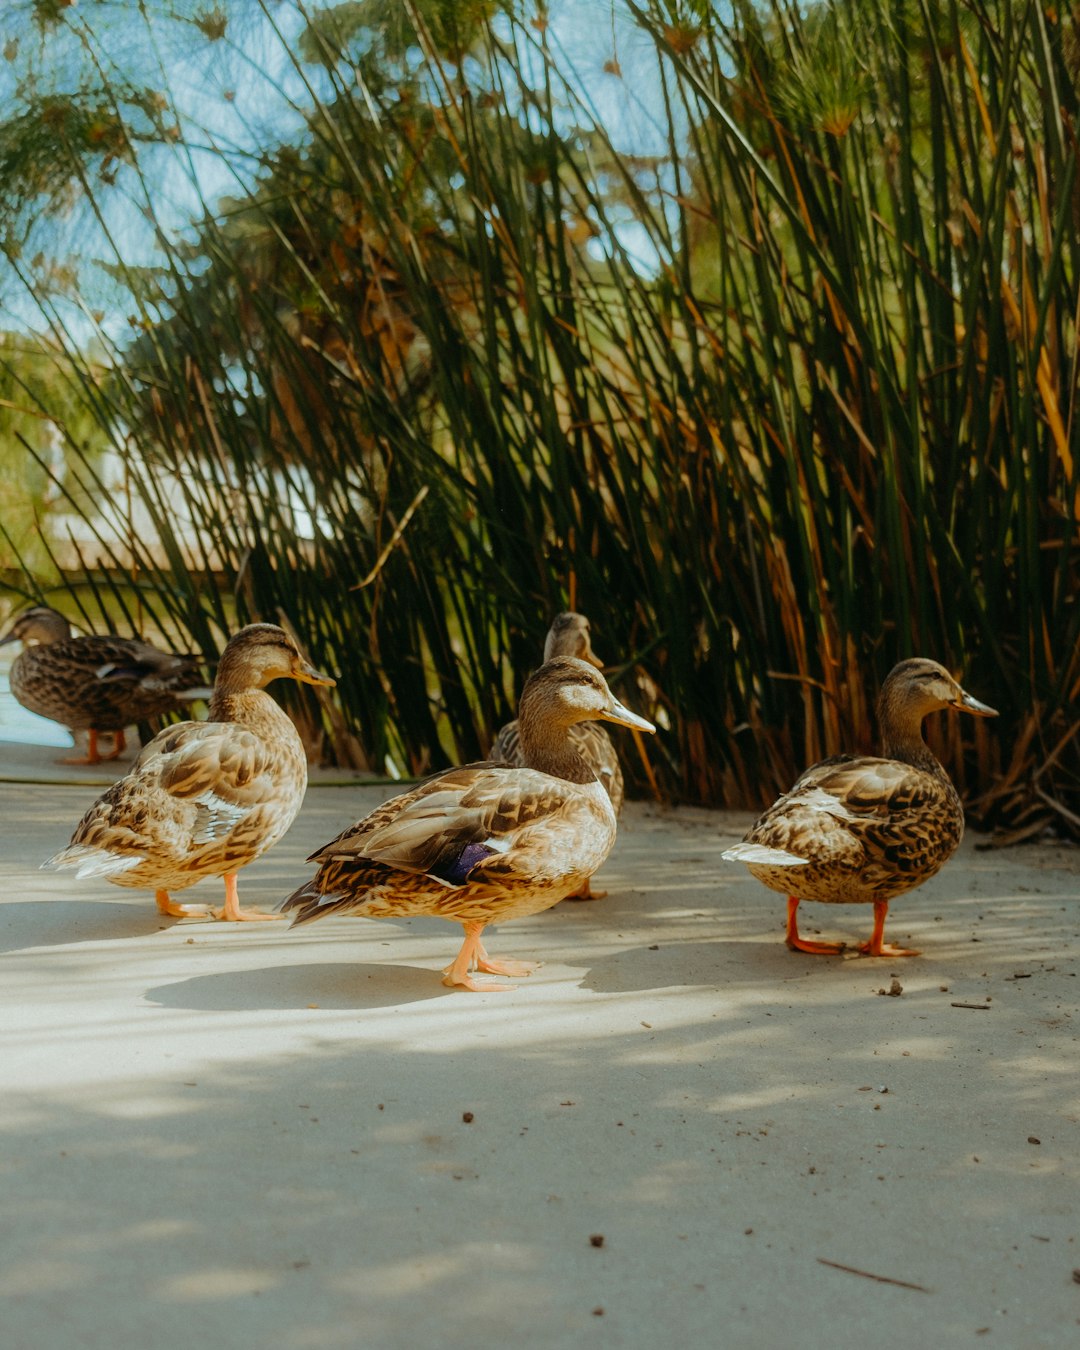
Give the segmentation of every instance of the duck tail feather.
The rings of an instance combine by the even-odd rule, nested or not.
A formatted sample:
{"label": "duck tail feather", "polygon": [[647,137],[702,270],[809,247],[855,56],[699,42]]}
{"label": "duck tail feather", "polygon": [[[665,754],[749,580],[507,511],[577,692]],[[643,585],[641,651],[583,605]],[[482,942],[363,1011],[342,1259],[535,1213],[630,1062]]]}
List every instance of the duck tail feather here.
{"label": "duck tail feather", "polygon": [[54,868],[61,869],[73,868],[76,872],[76,878],[116,876],[138,866],[145,860],[142,856],[120,855],[104,849],[82,845],[70,845],[41,864],[42,869]]}
{"label": "duck tail feather", "polygon": [[742,842],[723,851],[722,856],[725,860],[776,866],[790,866],[805,865],[808,860],[782,849],[749,842]]}

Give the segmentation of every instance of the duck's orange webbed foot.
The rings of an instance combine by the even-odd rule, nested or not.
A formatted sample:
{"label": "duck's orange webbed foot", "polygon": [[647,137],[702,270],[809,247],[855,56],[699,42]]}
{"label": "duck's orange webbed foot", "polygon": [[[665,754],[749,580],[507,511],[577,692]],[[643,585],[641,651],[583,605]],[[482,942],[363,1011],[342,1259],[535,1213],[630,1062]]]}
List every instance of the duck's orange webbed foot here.
{"label": "duck's orange webbed foot", "polygon": [[210,906],[205,904],[182,904],[172,900],[167,891],[159,890],[155,892],[155,900],[159,913],[165,916],[178,918],[199,917],[210,917],[213,912]]}
{"label": "duck's orange webbed foot", "polygon": [[540,962],[521,961],[509,959],[494,959],[490,957],[482,943],[478,941],[474,968],[483,973],[494,974],[517,978],[529,976],[541,966]]}
{"label": "duck's orange webbed foot", "polygon": [[863,955],[873,957],[912,957],[922,955],[921,950],[899,948],[887,943],[883,943],[876,949],[871,941],[859,945],[856,950]]}
{"label": "duck's orange webbed foot", "polygon": [[875,916],[873,933],[870,939],[856,948],[861,954],[873,957],[913,957],[921,954],[920,950],[899,948],[883,942],[884,926],[888,910],[888,901],[874,903]]}
{"label": "duck's orange webbed foot", "polygon": [[98,751],[96,730],[90,729],[88,735],[87,752],[85,756],[77,756],[61,758],[56,763],[67,765],[94,766],[102,762],[102,758]]}
{"label": "duck's orange webbed foot", "polygon": [[275,921],[288,917],[287,915],[263,911],[255,909],[243,909],[237,906],[231,913],[227,905],[210,911],[211,916],[217,921],[237,922]]}
{"label": "duck's orange webbed foot", "polygon": [[829,955],[841,955],[847,949],[845,943],[818,942],[801,938],[792,939],[788,937],[786,944],[789,950],[802,952],[810,954]]}
{"label": "duck's orange webbed foot", "polygon": [[786,937],[786,944],[790,950],[822,955],[840,955],[845,949],[845,944],[820,942],[801,938],[798,931],[797,914],[799,899],[791,895],[788,900],[788,911]]}
{"label": "duck's orange webbed foot", "polygon": [[441,983],[450,988],[458,988],[473,992],[503,992],[512,991],[515,986],[508,984],[480,983],[467,974],[459,975],[454,973],[454,966],[446,967]]}
{"label": "duck's orange webbed foot", "polygon": [[582,886],[575,892],[565,897],[566,900],[573,901],[578,901],[599,900],[605,898],[608,893],[606,890],[591,890],[590,879],[586,879]]}
{"label": "duck's orange webbed foot", "polygon": [[239,904],[236,873],[224,875],[225,891],[225,903],[224,907],[208,910],[215,920],[229,922],[262,921],[273,921],[283,919],[289,916],[281,913],[269,913],[254,909],[248,910],[242,909]]}
{"label": "duck's orange webbed foot", "polygon": [[513,985],[481,983],[472,978],[471,971],[475,970],[495,974],[528,974],[529,970],[514,970],[509,967],[526,963],[492,962],[482,944],[481,937],[484,925],[477,923],[464,924],[465,936],[462,946],[454,960],[444,971],[442,983],[448,987],[465,989],[474,992],[501,992],[514,989]]}

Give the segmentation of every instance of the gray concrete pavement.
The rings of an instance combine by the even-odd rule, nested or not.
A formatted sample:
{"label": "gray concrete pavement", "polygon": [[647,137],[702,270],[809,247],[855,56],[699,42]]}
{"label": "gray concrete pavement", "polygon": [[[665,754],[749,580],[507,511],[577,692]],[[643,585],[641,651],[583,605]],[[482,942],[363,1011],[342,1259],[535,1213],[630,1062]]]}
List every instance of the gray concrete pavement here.
{"label": "gray concrete pavement", "polygon": [[[888,962],[805,957],[783,947],[783,902],[718,855],[747,823],[741,816],[631,804],[600,882],[611,894],[492,930],[491,951],[546,962],[512,993],[469,995],[440,985],[461,930],[436,920],[377,923],[341,919],[307,928],[161,921],[147,895],[39,870],[99,789],[88,786],[0,784],[4,853],[0,908],[0,1214],[0,1340],[7,1350],[175,1350],[185,1347],[408,1350],[501,1343],[524,1347],[864,1347],[872,1345],[1067,1347],[1080,1340],[1080,1092],[1077,1001],[1080,946],[1080,852],[1051,844],[982,853],[971,836],[940,877],[895,906],[888,937],[924,948],[921,958]],[[307,874],[304,855],[386,795],[386,789],[314,788],[284,843],[240,876],[244,903],[271,905]],[[807,906],[804,931],[866,937],[870,913]]]}

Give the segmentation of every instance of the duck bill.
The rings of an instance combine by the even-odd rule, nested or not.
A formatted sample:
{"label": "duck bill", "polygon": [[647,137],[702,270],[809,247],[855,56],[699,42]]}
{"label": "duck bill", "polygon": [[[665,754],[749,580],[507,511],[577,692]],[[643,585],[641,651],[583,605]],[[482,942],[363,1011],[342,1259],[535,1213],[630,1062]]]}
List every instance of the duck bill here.
{"label": "duck bill", "polygon": [[582,649],[578,654],[579,658],[599,670],[603,669],[603,663],[597,656],[592,649],[590,644],[587,639],[583,645]]}
{"label": "duck bill", "polygon": [[315,686],[328,687],[334,687],[337,683],[335,679],[317,670],[309,664],[305,664],[294,672],[294,677],[297,681]]}
{"label": "duck bill", "polygon": [[656,729],[654,725],[643,718],[631,712],[616,700],[608,710],[601,714],[602,719],[637,730],[652,734]]}
{"label": "duck bill", "polygon": [[13,630],[0,638],[0,648],[18,640],[17,635]]}
{"label": "duck bill", "polygon": [[999,715],[998,711],[976,699],[965,691],[962,691],[962,698],[956,705],[959,709],[979,717],[995,717]]}

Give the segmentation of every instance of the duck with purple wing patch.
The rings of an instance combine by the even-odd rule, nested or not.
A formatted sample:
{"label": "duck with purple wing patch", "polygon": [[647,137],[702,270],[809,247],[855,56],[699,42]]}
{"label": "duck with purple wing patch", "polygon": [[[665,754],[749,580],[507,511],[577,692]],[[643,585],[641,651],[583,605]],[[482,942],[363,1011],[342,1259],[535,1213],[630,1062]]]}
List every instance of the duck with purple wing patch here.
{"label": "duck with purple wing patch", "polygon": [[744,862],[752,874],[770,888],[788,896],[787,946],[814,955],[842,953],[845,944],[808,941],[798,936],[797,909],[802,900],[836,904],[872,903],[875,917],[872,938],[857,949],[868,956],[902,957],[920,954],[883,943],[884,926],[890,901],[932,877],[957,849],[963,833],[964,817],[959,795],[922,736],[922,719],[936,710],[950,708],[982,717],[996,717],[996,711],[967,694],[943,667],[930,659],[914,658],[900,662],[885,679],[878,702],[882,757],[836,755],[813,766],[752,826],[741,843],[723,852],[724,859]]}
{"label": "duck with purple wing patch", "polygon": [[372,918],[427,914],[462,924],[466,936],[456,959],[445,969],[443,984],[479,992],[502,990],[510,986],[475,981],[472,972],[517,976],[531,974],[532,963],[494,960],[480,940],[486,925],[541,912],[578,890],[607,858],[616,836],[616,818],[609,796],[571,739],[571,727],[598,719],[651,732],[654,726],[619,705],[599,671],[577,658],[558,657],[546,662],[526,683],[520,702],[518,725],[524,764],[517,766],[485,762],[448,770],[386,803],[311,856],[319,866],[315,877],[283,902],[281,909],[294,914],[294,926],[338,914]]}
{"label": "duck with purple wing patch", "polygon": [[[608,732],[596,722],[582,722],[570,727],[570,737],[611,798],[616,817],[620,814],[624,797],[624,780],[616,749]],[[585,616],[571,610],[557,615],[551,625],[544,644],[544,662],[555,656],[572,656],[587,662],[601,670],[604,663],[594,654],[591,644],[590,624]],[[500,728],[490,752],[491,760],[519,766],[524,764],[517,719]],[[607,893],[592,891],[587,880],[581,891],[566,898],[577,900],[602,899]]]}

